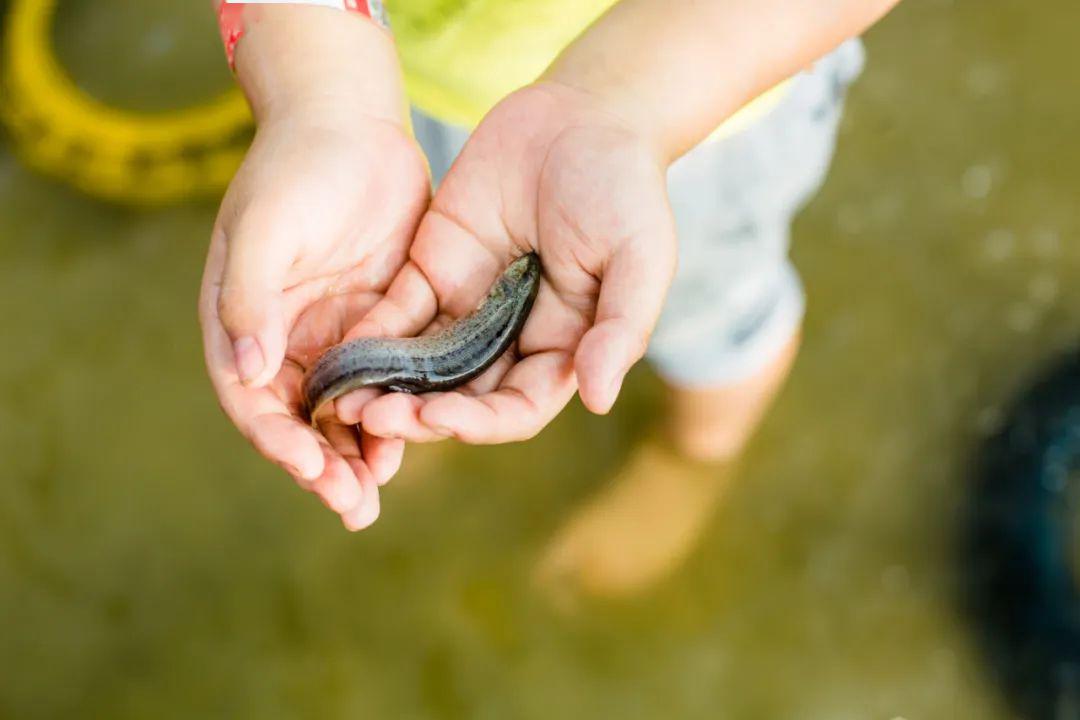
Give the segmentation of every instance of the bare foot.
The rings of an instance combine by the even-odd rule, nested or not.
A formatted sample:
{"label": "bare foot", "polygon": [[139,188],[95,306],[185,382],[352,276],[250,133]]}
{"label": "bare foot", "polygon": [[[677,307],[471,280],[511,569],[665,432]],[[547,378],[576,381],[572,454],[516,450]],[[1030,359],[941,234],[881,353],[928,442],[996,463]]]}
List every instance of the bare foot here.
{"label": "bare foot", "polygon": [[607,597],[631,595],[643,590],[675,569],[695,545],[711,514],[730,469],[726,463],[706,464],[688,461],[658,438],[641,443],[612,483],[582,508],[557,532],[537,566],[536,581],[560,605],[569,605],[580,595]]}
{"label": "bare foot", "polygon": [[734,470],[738,458],[786,378],[798,348],[797,336],[764,370],[743,382],[718,389],[670,389],[671,411],[667,429],[670,440],[656,436],[640,444],[610,484],[561,526],[537,565],[536,578],[542,588],[558,602],[565,604],[582,595],[601,597],[625,596],[641,592],[676,569],[694,548]]}

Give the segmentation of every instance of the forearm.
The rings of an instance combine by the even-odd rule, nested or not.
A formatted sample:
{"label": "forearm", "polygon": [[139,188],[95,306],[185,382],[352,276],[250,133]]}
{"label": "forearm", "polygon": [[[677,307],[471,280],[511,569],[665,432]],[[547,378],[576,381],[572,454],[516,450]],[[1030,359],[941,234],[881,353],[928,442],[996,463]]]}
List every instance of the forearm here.
{"label": "forearm", "polygon": [[638,127],[655,142],[658,152],[670,161],[694,146],[740,107],[849,38],[859,35],[900,0],[690,0],[674,4],[667,0],[622,0],[569,47],[546,72],[543,79],[575,87],[597,96],[603,104]]}
{"label": "forearm", "polygon": [[407,106],[403,92],[399,65],[392,38],[388,32],[365,17],[324,7],[270,4],[245,5],[245,32],[237,47],[235,59],[237,77],[260,124],[277,117],[301,114],[314,119],[324,118],[329,122],[369,118],[403,124],[407,123]]}

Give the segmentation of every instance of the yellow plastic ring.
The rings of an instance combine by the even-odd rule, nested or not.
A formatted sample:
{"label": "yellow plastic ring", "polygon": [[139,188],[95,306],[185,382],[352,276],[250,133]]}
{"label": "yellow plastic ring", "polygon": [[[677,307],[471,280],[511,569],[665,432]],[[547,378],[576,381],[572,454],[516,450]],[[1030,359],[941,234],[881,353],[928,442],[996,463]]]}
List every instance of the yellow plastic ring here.
{"label": "yellow plastic ring", "polygon": [[51,30],[57,0],[13,0],[4,28],[3,63],[0,78],[4,97],[0,105],[0,118],[8,128],[20,157],[31,167],[65,181],[90,194],[116,201],[158,204],[201,195],[217,194],[226,186],[241,161],[251,135],[252,121],[245,99],[236,88],[205,104],[170,112],[142,113],[109,107],[81,91],[61,67],[52,49]]}

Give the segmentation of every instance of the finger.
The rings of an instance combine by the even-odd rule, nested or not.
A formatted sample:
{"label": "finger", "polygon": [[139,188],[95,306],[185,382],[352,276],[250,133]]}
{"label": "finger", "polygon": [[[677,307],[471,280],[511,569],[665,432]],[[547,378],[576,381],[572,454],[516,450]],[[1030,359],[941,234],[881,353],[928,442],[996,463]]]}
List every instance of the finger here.
{"label": "finger", "polygon": [[370,335],[411,336],[430,329],[436,318],[445,323],[474,311],[504,268],[522,252],[508,236],[498,212],[477,210],[486,204],[477,202],[466,207],[452,207],[446,193],[439,193],[421,223],[410,250],[410,261],[391,287],[383,303],[375,308],[357,332]]}
{"label": "finger", "polygon": [[313,482],[323,474],[325,467],[324,457],[319,441],[312,430],[296,420],[296,418],[285,413],[273,411],[256,416],[249,422],[244,423],[251,429],[248,434],[252,443],[261,454],[282,466],[305,489],[310,489]]}
{"label": "finger", "polygon": [[409,262],[399,272],[381,300],[346,334],[346,340],[362,337],[404,337],[417,335],[434,320],[439,305],[433,289],[428,280],[415,263]]}
{"label": "finger", "polygon": [[606,268],[602,279],[595,323],[584,335],[575,354],[575,366],[581,399],[588,409],[597,414],[607,413],[615,402],[626,374],[633,365],[645,355],[651,333],[659,317],[675,268],[674,253],[659,257],[642,244],[625,246],[614,255]]}
{"label": "finger", "polygon": [[323,448],[326,468],[322,476],[313,483],[312,489],[330,509],[342,515],[358,507],[363,499],[363,491],[353,466],[355,460],[362,464],[358,438],[354,429],[331,421],[320,423],[320,428],[327,441]]}
{"label": "finger", "polygon": [[453,317],[459,317],[473,310],[508,264],[522,252],[510,239],[497,211],[478,211],[477,206],[486,207],[485,203],[479,201],[467,207],[453,207],[448,204],[447,194],[440,192],[420,225],[410,252],[411,258],[435,293],[440,311]]}
{"label": "finger", "polygon": [[358,531],[369,527],[379,516],[381,508],[378,483],[362,460],[352,459],[349,463],[363,490],[363,498],[359,506],[342,515],[343,524],[351,531]]}
{"label": "finger", "polygon": [[294,244],[280,237],[281,230],[269,215],[250,208],[235,223],[215,229],[215,243],[221,242],[227,251],[221,274],[218,313],[222,324],[231,341],[235,365],[242,382],[252,387],[263,387],[276,375],[284,358],[287,341],[287,321],[281,300],[286,274],[294,259],[288,249]]}
{"label": "finger", "polygon": [[379,437],[404,440],[408,442],[423,443],[445,440],[448,436],[440,433],[423,422],[420,417],[420,409],[431,399],[438,396],[431,394],[421,396],[402,393],[389,393],[379,397],[365,405],[362,411],[361,425],[365,431]]}
{"label": "finger", "polygon": [[362,455],[375,480],[379,486],[385,485],[399,470],[402,463],[405,444],[403,440],[382,438],[375,436],[368,432],[360,430],[360,443]]}
{"label": "finger", "polygon": [[457,392],[446,393],[427,400],[419,409],[419,420],[438,435],[455,437],[467,443],[486,444],[519,441],[533,437],[559,413],[572,397],[576,388],[571,355],[562,351],[550,351],[532,355],[516,364],[505,377],[498,390],[473,397]]}
{"label": "finger", "polygon": [[222,408],[244,436],[249,439],[262,454],[272,461],[287,467],[298,481],[307,485],[323,473],[324,457],[317,437],[312,430],[293,416],[286,402],[269,388],[248,388],[241,384],[236,371],[231,343],[217,315],[219,286],[216,280],[224,263],[223,239],[211,246],[200,297],[199,312],[203,334],[205,359],[210,377]]}
{"label": "finger", "polygon": [[382,391],[376,388],[362,388],[343,395],[334,401],[334,412],[339,420],[345,424],[358,425],[361,421],[363,408],[370,402],[381,395]]}

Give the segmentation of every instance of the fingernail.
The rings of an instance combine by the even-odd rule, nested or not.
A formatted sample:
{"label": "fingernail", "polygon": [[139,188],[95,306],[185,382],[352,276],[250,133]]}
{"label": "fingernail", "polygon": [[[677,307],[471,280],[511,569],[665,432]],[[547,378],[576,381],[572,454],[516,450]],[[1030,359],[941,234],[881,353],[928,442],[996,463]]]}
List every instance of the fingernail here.
{"label": "fingernail", "polygon": [[352,510],[342,515],[342,519],[345,525],[350,531],[355,532],[365,529],[374,523],[377,519],[379,514],[377,507],[373,509],[365,503],[358,508]]}
{"label": "fingernail", "polygon": [[343,487],[337,489],[327,500],[333,510],[339,514],[344,514],[354,509],[360,505],[363,499],[363,493],[358,484],[351,483]]}
{"label": "fingernail", "polygon": [[298,469],[299,476],[304,480],[308,482],[313,482],[321,476],[323,471],[323,467],[321,464],[308,462],[302,471]]}
{"label": "fingernail", "polygon": [[234,352],[238,371],[241,381],[245,384],[250,384],[263,372],[265,365],[265,359],[261,348],[255,337],[246,336],[234,341]]}
{"label": "fingernail", "polygon": [[313,485],[313,480],[306,477],[296,466],[286,463],[282,463],[282,468],[291,476],[301,489],[306,490],[311,490]]}
{"label": "fingernail", "polygon": [[621,390],[625,376],[624,374],[619,374],[609,383],[607,397],[607,410],[611,409],[615,403]]}

